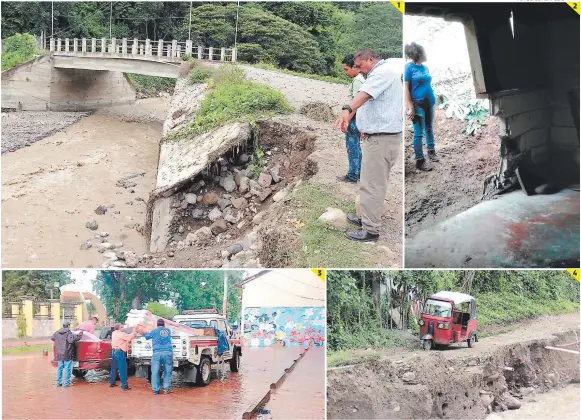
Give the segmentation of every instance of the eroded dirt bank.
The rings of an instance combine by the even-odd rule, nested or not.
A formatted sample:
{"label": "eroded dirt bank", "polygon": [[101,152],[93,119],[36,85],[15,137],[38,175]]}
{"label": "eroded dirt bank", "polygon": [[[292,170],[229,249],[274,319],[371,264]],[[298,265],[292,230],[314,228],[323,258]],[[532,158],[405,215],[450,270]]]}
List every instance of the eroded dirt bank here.
{"label": "eroded dirt bank", "polygon": [[424,351],[409,352],[388,356],[378,361],[328,370],[328,418],[436,419],[441,418],[461,418],[484,419],[488,414],[518,409],[537,395],[554,389],[558,390],[571,383],[579,384],[579,354],[547,349],[546,346],[579,351],[579,322],[577,313],[564,316],[541,319],[538,323],[513,332],[481,339],[472,350],[463,345],[456,345],[441,351]]}
{"label": "eroded dirt bank", "polygon": [[[145,218],[145,201],[154,184],[158,153],[158,144],[167,107],[166,97],[139,100],[132,106],[115,107],[84,117],[74,124],[33,144],[2,156],[2,264],[6,268],[27,267],[34,268],[101,267],[103,257],[98,251],[105,242],[118,250],[129,250],[137,254],[145,252],[145,241],[138,231]],[[22,117],[20,124],[35,124],[27,118],[28,113],[14,113],[13,118]],[[96,222],[96,230],[89,229],[86,224],[91,221]],[[44,118],[37,123],[46,124]],[[101,206],[100,214],[95,212]]]}

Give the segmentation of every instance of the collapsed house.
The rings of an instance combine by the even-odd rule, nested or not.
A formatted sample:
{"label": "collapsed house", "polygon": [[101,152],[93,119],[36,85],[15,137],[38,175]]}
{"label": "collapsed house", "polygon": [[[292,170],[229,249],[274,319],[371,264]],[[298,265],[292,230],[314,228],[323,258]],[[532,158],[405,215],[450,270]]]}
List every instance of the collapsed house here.
{"label": "collapsed house", "polygon": [[579,15],[565,3],[410,3],[406,5],[406,14],[435,17],[463,22],[476,96],[491,100],[490,113],[500,119],[499,147],[500,159],[498,171],[485,180],[482,197],[487,199],[474,207],[420,233],[406,243],[406,267],[482,268],[489,267],[561,267],[579,264],[579,26]]}

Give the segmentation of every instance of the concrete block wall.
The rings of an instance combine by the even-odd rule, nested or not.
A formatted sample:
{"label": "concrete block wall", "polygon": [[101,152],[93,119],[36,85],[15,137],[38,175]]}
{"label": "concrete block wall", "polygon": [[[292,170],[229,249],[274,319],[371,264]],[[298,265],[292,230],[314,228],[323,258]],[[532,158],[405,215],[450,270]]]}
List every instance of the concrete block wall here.
{"label": "concrete block wall", "polygon": [[19,65],[11,69],[1,72],[2,87],[1,92],[3,108],[13,108],[18,110],[31,111],[43,111],[49,109],[50,97],[51,71],[51,61],[49,56],[43,56]]}
{"label": "concrete block wall", "polygon": [[123,73],[117,72],[58,68],[53,68],[50,87],[50,109],[56,111],[82,111],[135,102],[136,97],[135,92]]}
{"label": "concrete block wall", "polygon": [[10,318],[4,319],[3,317],[2,322],[2,339],[16,339],[18,338],[17,329],[16,319],[14,318]]}
{"label": "concrete block wall", "polygon": [[54,322],[50,319],[33,319],[33,330],[32,337],[51,337],[54,332],[53,326]]}

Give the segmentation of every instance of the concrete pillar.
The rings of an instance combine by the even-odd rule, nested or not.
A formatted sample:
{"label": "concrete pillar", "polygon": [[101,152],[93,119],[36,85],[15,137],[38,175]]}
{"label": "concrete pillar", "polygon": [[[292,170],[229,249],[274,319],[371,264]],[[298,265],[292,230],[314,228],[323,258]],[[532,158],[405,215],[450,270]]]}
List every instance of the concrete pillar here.
{"label": "concrete pillar", "polygon": [[159,40],[158,43],[158,49],[157,53],[158,57],[162,57],[163,55],[163,40]]}
{"label": "concrete pillar", "polygon": [[40,316],[45,319],[48,319],[48,313],[49,313],[48,309],[48,305],[46,304],[41,304],[40,307]]}
{"label": "concrete pillar", "polygon": [[96,42],[96,38],[92,38],[91,43],[91,51],[92,53],[96,53],[97,51]]}
{"label": "concrete pillar", "polygon": [[140,55],[144,55],[144,46],[142,45],[140,45],[139,49],[139,53]]}
{"label": "concrete pillar", "polygon": [[55,331],[61,328],[61,307],[60,302],[51,302],[51,312],[53,320],[53,328]]}
{"label": "concrete pillar", "polygon": [[203,48],[202,46],[198,46],[198,59],[201,60],[203,56]]}
{"label": "concrete pillar", "polygon": [[65,38],[65,52],[69,52],[69,39],[67,38]]}
{"label": "concrete pillar", "polygon": [[73,40],[73,52],[77,53],[78,51],[78,40],[79,39],[75,38]]}
{"label": "concrete pillar", "polygon": [[54,52],[55,50],[55,42],[54,38],[51,38],[50,41],[50,52]]}
{"label": "concrete pillar", "polygon": [[87,52],[87,42],[86,38],[82,38],[82,52],[85,53]]}
{"label": "concrete pillar", "polygon": [[220,61],[224,61],[225,59],[225,48],[223,47],[222,46],[221,51]]}
{"label": "concrete pillar", "polygon": [[138,39],[136,38],[134,38],[132,48],[132,53],[133,55],[137,55],[138,53]]}
{"label": "concrete pillar", "polygon": [[23,311],[26,321],[26,335],[28,336],[32,336],[33,334],[33,301],[28,299],[24,299],[26,300],[23,300]]}
{"label": "concrete pillar", "polygon": [[173,57],[177,57],[177,49],[178,45],[177,40],[173,40],[172,43],[172,47]]}
{"label": "concrete pillar", "polygon": [[122,54],[125,55],[127,54],[127,40],[128,39],[124,38],[122,40]]}
{"label": "concrete pillar", "polygon": [[83,305],[79,303],[80,304],[75,304],[74,313],[78,324],[82,323],[83,321]]}
{"label": "concrete pillar", "polygon": [[177,47],[177,53],[176,55],[178,58],[181,57],[181,47],[179,44]]}
{"label": "concrete pillar", "polygon": [[101,51],[102,53],[106,53],[107,51],[107,43],[106,38],[101,38]]}
{"label": "concrete pillar", "polygon": [[11,313],[12,317],[16,318],[19,315],[20,311],[20,304],[18,303],[11,303]]}
{"label": "concrete pillar", "polygon": [[57,40],[57,47],[56,51],[61,51],[61,40],[59,37]]}
{"label": "concrete pillar", "polygon": [[212,61],[213,59],[213,47],[209,47],[209,60]]}
{"label": "concrete pillar", "polygon": [[190,40],[186,41],[186,51],[185,53],[190,56],[192,55],[192,42],[193,41]]}
{"label": "concrete pillar", "polygon": [[231,57],[232,62],[236,62],[237,60],[237,48],[232,48],[232,59]]}
{"label": "concrete pillar", "polygon": [[151,41],[148,39],[146,39],[145,48],[145,55],[151,55]]}
{"label": "concrete pillar", "polygon": [[111,38],[111,53],[117,53],[117,51],[116,38]]}
{"label": "concrete pillar", "polygon": [[172,57],[172,46],[173,45],[169,44],[167,46],[167,57]]}

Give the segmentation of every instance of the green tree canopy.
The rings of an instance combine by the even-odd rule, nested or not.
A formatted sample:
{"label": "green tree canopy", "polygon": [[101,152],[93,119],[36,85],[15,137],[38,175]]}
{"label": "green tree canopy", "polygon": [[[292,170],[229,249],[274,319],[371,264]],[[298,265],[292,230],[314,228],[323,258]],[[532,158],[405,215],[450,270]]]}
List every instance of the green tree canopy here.
{"label": "green tree canopy", "polygon": [[154,315],[167,319],[171,320],[175,316],[178,314],[178,310],[174,307],[171,307],[158,302],[151,302],[147,304],[146,309],[150,311]]}
{"label": "green tree canopy", "polygon": [[[51,298],[51,289],[55,291],[54,283],[58,283],[59,287],[72,282],[69,271],[63,270],[6,270],[2,272],[2,294],[4,301],[17,301],[23,296],[28,296],[39,300]],[[56,291],[55,298],[58,297],[58,291]]]}

